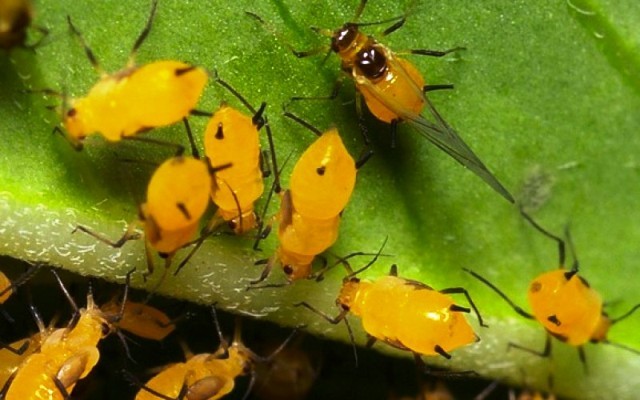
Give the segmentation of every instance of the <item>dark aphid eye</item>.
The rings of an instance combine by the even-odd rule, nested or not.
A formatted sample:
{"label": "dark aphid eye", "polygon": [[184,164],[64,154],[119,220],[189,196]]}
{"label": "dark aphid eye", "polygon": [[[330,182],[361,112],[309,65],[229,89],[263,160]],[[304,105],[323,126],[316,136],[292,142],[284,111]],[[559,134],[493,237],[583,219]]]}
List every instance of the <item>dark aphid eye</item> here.
{"label": "dark aphid eye", "polygon": [[74,108],[70,108],[67,112],[67,116],[69,117],[73,117],[77,114],[77,110]]}
{"label": "dark aphid eye", "polygon": [[343,27],[334,32],[331,41],[331,47],[332,51],[337,52],[348,48],[355,39],[358,33],[358,29],[356,25],[350,24],[345,24]]}
{"label": "dark aphid eye", "polygon": [[370,47],[364,49],[357,54],[357,59],[356,63],[358,67],[367,78],[372,79],[378,78],[384,75],[387,69],[387,61],[385,55],[381,51],[374,47]]}
{"label": "dark aphid eye", "polygon": [[293,267],[290,265],[285,265],[283,268],[284,273],[287,275],[292,275],[294,271]]}
{"label": "dark aphid eye", "polygon": [[102,336],[106,336],[110,334],[111,332],[111,328],[110,324],[106,323],[102,323],[101,326],[101,328]]}

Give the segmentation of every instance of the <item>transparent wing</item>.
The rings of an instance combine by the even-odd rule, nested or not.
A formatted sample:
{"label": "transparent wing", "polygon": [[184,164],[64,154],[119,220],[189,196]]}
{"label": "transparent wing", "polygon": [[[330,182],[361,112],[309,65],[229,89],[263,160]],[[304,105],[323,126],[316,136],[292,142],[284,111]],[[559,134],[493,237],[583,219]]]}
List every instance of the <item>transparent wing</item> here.
{"label": "transparent wing", "polygon": [[[369,81],[362,77],[355,77],[357,84],[366,87],[374,97],[405,121],[409,122],[411,126],[432,143],[481,178],[492,188],[509,202],[514,203],[514,199],[509,192],[488,169],[478,157],[462,139],[456,131],[450,127],[435,108],[431,102],[422,92],[422,88],[416,88],[424,99],[427,108],[436,122],[431,122],[422,116],[408,110],[397,103]],[[411,79],[402,66],[390,55],[388,62],[393,63],[392,68],[398,74],[400,79]]]}

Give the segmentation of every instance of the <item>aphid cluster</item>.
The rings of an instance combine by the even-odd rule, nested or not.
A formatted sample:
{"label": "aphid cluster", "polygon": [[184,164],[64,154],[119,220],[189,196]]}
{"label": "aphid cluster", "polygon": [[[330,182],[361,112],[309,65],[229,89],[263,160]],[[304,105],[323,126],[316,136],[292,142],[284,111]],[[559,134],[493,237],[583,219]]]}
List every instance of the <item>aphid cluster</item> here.
{"label": "aphid cluster", "polygon": [[[356,23],[368,2],[361,0],[354,19],[335,30],[315,29],[330,39],[330,45],[309,51],[298,51],[286,43],[296,57],[307,57],[327,50],[338,55],[342,72],[355,83],[358,124],[362,127],[362,155],[356,159],[350,154],[336,126],[322,131],[289,110],[282,114],[318,135],[294,163],[290,175],[285,172],[286,163],[276,154],[278,133],[271,130],[266,102],[256,108],[215,70],[174,60],[160,60],[137,66],[133,58],[152,30],[159,0],[153,0],[148,20],[133,45],[126,67],[110,75],[103,71],[73,16],[66,16],[67,28],[80,43],[100,78],[84,97],[70,99],[66,92],[47,88],[32,90],[60,98],[61,125],[54,129],[79,151],[89,135],[101,136],[106,142],[136,141],[174,150],[172,155],[159,163],[150,177],[137,216],[120,239],[114,240],[79,224],[74,231],[81,231],[113,247],[125,246],[128,241],[143,238],[148,269],[141,272],[143,279],[154,276],[156,257],[165,260],[160,279],[147,289],[152,293],[143,303],[126,299],[131,276],[139,271],[129,271],[124,296],[97,306],[90,291],[85,308],[78,308],[59,277],[54,275],[75,313],[65,327],[45,326],[32,306],[39,330],[35,336],[12,343],[0,342],[6,366],[1,375],[6,383],[1,395],[8,399],[69,399],[77,383],[90,374],[100,358],[99,342],[109,334],[126,332],[150,340],[161,341],[175,329],[174,320],[146,303],[167,281],[168,270],[176,276],[203,244],[223,232],[255,240],[254,250],[276,225],[277,248],[269,258],[255,261],[264,267],[261,276],[247,284],[246,289],[269,290],[305,279],[316,279],[318,285],[329,268],[341,266],[347,270],[336,300],[339,312],[334,318],[315,306],[314,298],[290,306],[307,308],[332,324],[344,321],[355,343],[347,315],[360,317],[370,347],[377,341],[414,355],[420,371],[436,375],[473,375],[475,371],[438,371],[426,366],[422,357],[454,358],[457,348],[474,345],[492,330],[474,328],[468,319],[470,313],[481,328],[488,328],[468,290],[460,285],[437,290],[427,284],[398,276],[398,268],[394,263],[389,274],[372,280],[358,277],[382,257],[383,247],[363,267],[353,270],[350,259],[363,253],[335,256],[333,265],[324,254],[338,239],[342,217],[356,187],[358,171],[373,156],[362,109],[363,101],[373,118],[390,125],[392,148],[402,121],[480,178],[511,204],[517,201],[439,112],[426,94],[454,86],[428,84],[415,66],[360,29],[368,25],[391,24],[380,37],[393,33],[405,23],[406,15],[375,23]],[[508,346],[544,357],[551,355],[551,336],[577,348],[586,370],[587,362],[583,347],[587,342],[612,344],[636,352],[606,339],[610,328],[640,309],[639,304],[614,319],[606,315],[602,298],[579,273],[579,264],[567,229],[566,240],[547,231],[520,207],[520,215],[542,235],[558,242],[560,267],[535,277],[527,290],[531,313],[517,306],[505,293],[474,269],[463,269],[499,295],[521,316],[541,322],[548,335],[542,352],[514,342]],[[260,356],[241,343],[239,325],[230,344],[225,340],[212,307],[220,348],[215,352],[194,354],[185,350],[186,361],[173,364],[146,378],[127,372],[127,379],[139,388],[136,399],[218,399],[233,391],[236,377],[249,374],[254,381],[258,363],[269,364],[286,352],[291,335],[266,357]],[[33,13],[29,1],[0,2],[0,48],[27,47],[26,31]],[[224,102],[212,113],[197,108],[210,79],[223,88],[248,110],[247,114]],[[192,155],[185,155],[184,145],[154,138],[153,129],[183,124]],[[41,269],[38,264],[13,283],[0,273],[0,303],[21,287]],[[208,118],[201,152],[188,119]],[[281,41],[280,33],[259,15],[249,12],[239,17],[251,18]],[[306,372],[289,380],[311,386],[317,372],[310,368],[299,367]],[[455,48],[443,51],[413,49],[411,54],[441,57],[463,49]],[[267,207],[272,196],[281,201],[277,211],[270,216],[268,207],[261,213],[257,203],[264,197]],[[282,266],[285,283],[264,283],[277,265]],[[572,269],[565,269],[565,241],[574,257]],[[281,187],[280,176],[291,176],[287,187]],[[265,133],[268,149],[261,147],[260,131]],[[265,193],[265,178],[272,177],[271,188]],[[299,393],[285,391],[283,397],[298,398]],[[466,301],[462,305],[451,295],[462,295]]]}

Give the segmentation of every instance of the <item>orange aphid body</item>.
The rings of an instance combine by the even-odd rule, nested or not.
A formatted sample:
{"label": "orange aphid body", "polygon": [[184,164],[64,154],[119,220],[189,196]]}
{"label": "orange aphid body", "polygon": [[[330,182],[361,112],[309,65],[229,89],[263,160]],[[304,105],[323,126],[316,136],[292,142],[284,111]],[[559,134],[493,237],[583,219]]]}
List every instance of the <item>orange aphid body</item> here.
{"label": "orange aphid body", "polygon": [[363,281],[353,278],[344,283],[340,294],[336,302],[344,309],[361,318],[364,329],[370,335],[395,347],[425,355],[433,355],[442,354],[436,347],[448,352],[476,341],[477,337],[462,312],[451,308],[455,303],[451,297],[421,284],[394,276],[386,276],[374,281]]}
{"label": "orange aphid body", "polygon": [[[124,307],[123,312],[118,321],[114,325],[119,329],[143,338],[152,340],[161,341],[167,336],[175,330],[175,325],[165,313],[156,308],[143,303],[127,301]],[[102,313],[115,315],[121,312],[121,303],[115,300],[101,306]]]}
{"label": "orange aphid body", "polygon": [[263,176],[260,166],[260,152],[259,127],[252,118],[224,104],[214,114],[207,125],[204,142],[206,157],[220,164],[233,163],[233,167],[217,172],[211,195],[212,200],[218,207],[217,215],[230,223],[237,234],[241,234],[256,228],[257,224],[257,218],[254,209],[254,203],[262,194],[264,190]]}
{"label": "orange aphid body", "polygon": [[111,326],[102,312],[95,305],[89,295],[87,309],[80,310],[81,315],[75,326],[71,329],[63,328],[55,330],[42,341],[39,352],[30,355],[19,368],[5,396],[6,400],[21,400],[40,399],[63,400],[64,396],[54,383],[54,378],[58,379],[70,394],[78,380],[88,375],[99,360],[98,342],[109,333]]}
{"label": "orange aphid body", "polygon": [[534,279],[529,288],[528,299],[535,317],[545,328],[549,333],[573,346],[579,346],[594,340],[599,342],[606,337],[606,333],[602,339],[598,339],[602,334],[599,330],[608,319],[602,312],[603,302],[600,295],[588,285],[586,281],[576,273],[567,278],[567,271],[560,269],[547,272]]}
{"label": "orange aphid body", "polygon": [[90,134],[99,133],[110,141],[118,141],[127,136],[133,136],[150,128],[166,126],[182,120],[194,109],[207,82],[208,76],[204,69],[176,61],[158,61],[138,67],[127,68],[114,74],[103,76],[85,97],[72,100],[63,122],[71,143],[77,144]]}
{"label": "orange aphid body", "polygon": [[280,208],[278,233],[279,245],[276,256],[281,264],[289,280],[303,279],[309,276],[313,259],[332,245],[337,239],[341,213],[346,206],[354,189],[356,176],[356,167],[355,162],[346,149],[336,129],[331,129],[320,136],[302,155],[294,167],[290,182],[290,189],[283,194]]}
{"label": "orange aphid body", "polygon": [[211,175],[207,165],[204,161],[191,157],[181,157],[172,158],[164,162],[154,173],[149,183],[147,191],[147,201],[141,207],[141,216],[144,223],[146,240],[153,248],[162,253],[170,254],[176,251],[191,240],[197,231],[200,220],[208,205],[211,188]]}
{"label": "orange aphid body", "polygon": [[5,292],[0,295],[0,304],[1,304],[8,300],[9,297],[13,294],[12,283],[9,279],[4,273],[0,272],[0,292]]}
{"label": "orange aphid body", "polygon": [[[235,385],[235,378],[244,374],[250,362],[250,356],[241,348],[232,346],[228,350],[228,358],[222,358],[222,352],[211,354],[204,353],[193,356],[187,362],[174,364],[170,366],[149,380],[144,386],[170,398],[176,398],[185,384],[188,389],[186,398],[213,400],[221,398],[232,391]],[[136,396],[135,400],[156,400],[159,398],[142,388]]]}

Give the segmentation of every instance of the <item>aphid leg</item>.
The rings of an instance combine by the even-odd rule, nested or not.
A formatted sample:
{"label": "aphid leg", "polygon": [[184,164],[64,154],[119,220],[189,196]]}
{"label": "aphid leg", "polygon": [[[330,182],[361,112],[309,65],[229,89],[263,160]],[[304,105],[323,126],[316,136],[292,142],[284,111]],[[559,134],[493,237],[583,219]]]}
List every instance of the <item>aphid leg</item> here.
{"label": "aphid leg", "polygon": [[317,136],[319,137],[322,136],[322,131],[321,131],[308,122],[294,114],[288,111],[285,111],[283,115],[284,116],[296,122],[302,126],[309,130]]}
{"label": "aphid leg", "polygon": [[142,277],[143,277],[143,281],[146,283],[148,277],[154,273],[155,267],[153,260],[154,254],[154,250],[146,240],[145,241],[145,256],[147,267],[147,271],[143,272]]}
{"label": "aphid leg", "polygon": [[33,264],[23,273],[19,277],[12,281],[10,285],[9,285],[0,292],[0,297],[4,296],[7,292],[11,291],[15,291],[16,289],[24,284],[34,277],[37,272],[42,268],[42,264]]}
{"label": "aphid leg", "polygon": [[470,377],[479,375],[475,371],[469,370],[453,372],[454,371],[441,370],[433,369],[427,366],[419,353],[411,352],[413,353],[417,368],[425,374],[432,376],[438,377],[453,378]]}
{"label": "aphid leg", "polygon": [[[264,120],[266,127],[266,131],[270,150],[271,160],[271,165],[274,171],[274,181],[272,187],[272,192],[277,194],[281,192],[280,175],[280,170],[278,169],[277,160],[273,138],[272,132],[267,118],[265,116]],[[263,174],[264,177],[264,171]]]}
{"label": "aphid leg", "polygon": [[473,271],[464,267],[463,270],[470,274],[477,279],[493,290],[502,298],[512,307],[514,311],[523,317],[529,319],[536,319],[533,315],[525,311],[521,307],[517,305],[509,298],[502,291],[489,281],[485,278]]}
{"label": "aphid leg", "polygon": [[[223,351],[221,358],[228,358],[229,356],[228,347],[229,349],[229,344],[227,340],[223,336],[218,317],[217,316],[217,312],[215,306],[215,302],[211,307],[211,311],[212,317],[217,335],[220,342],[220,347]],[[239,338],[241,334],[240,320],[236,318],[235,323],[236,325],[234,335]]]}
{"label": "aphid leg", "polygon": [[457,47],[441,51],[440,50],[420,49],[412,49],[407,51],[403,51],[397,52],[399,54],[408,53],[416,55],[421,55],[435,57],[442,57],[448,54],[460,51],[466,50],[466,47]]}
{"label": "aphid leg", "polygon": [[454,89],[454,85],[452,84],[434,84],[432,85],[424,85],[422,89],[424,94],[431,91],[444,90]]}
{"label": "aphid leg", "polygon": [[397,128],[400,121],[399,119],[393,119],[391,122],[390,127],[391,141],[391,147],[393,150],[396,146],[397,140]]}
{"label": "aphid leg", "polygon": [[322,311],[319,310],[313,306],[306,302],[301,302],[293,304],[294,307],[298,307],[302,306],[317,314],[332,324],[337,324],[343,320],[345,320],[346,315],[348,314],[348,310],[342,310],[336,317],[332,317]]}
{"label": "aphid leg", "polygon": [[358,119],[358,124],[359,130],[363,138],[364,143],[366,147],[370,147],[370,140],[366,124],[362,105],[363,101],[363,97],[360,91],[356,92],[355,102],[356,108],[356,112]]}
{"label": "aphid leg", "polygon": [[107,238],[102,235],[95,232],[86,227],[81,225],[77,225],[71,233],[74,233],[78,231],[81,231],[110,246],[115,248],[119,248],[123,246],[127,241],[132,240],[137,240],[141,238],[141,234],[135,231],[138,222],[136,221],[129,224],[123,236],[116,241],[113,241]]}
{"label": "aphid leg", "polygon": [[187,134],[191,148],[192,156],[197,159],[200,159],[200,155],[196,145],[192,131],[189,123],[187,118],[185,117],[184,116],[183,120]]}
{"label": "aphid leg", "polygon": [[190,110],[190,115],[194,116],[211,118],[213,115],[213,113],[205,111],[194,109],[192,110]]}
{"label": "aphid leg", "polygon": [[154,18],[156,13],[157,5],[157,0],[152,0],[151,10],[145,26],[135,41],[130,54],[128,65],[132,67],[135,63],[135,56],[138,49],[143,44],[147,37],[151,29]]}
{"label": "aphid leg", "polygon": [[546,336],[544,349],[541,351],[534,350],[515,343],[509,342],[507,348],[508,352],[512,347],[535,355],[544,358],[550,357],[552,348],[550,335],[547,334]]}
{"label": "aphid leg", "polygon": [[563,239],[551,233],[545,229],[534,220],[530,215],[525,212],[521,206],[519,208],[520,213],[530,225],[534,227],[538,231],[545,236],[557,242],[558,244],[559,264],[559,268],[562,269],[565,267],[565,243]]}
{"label": "aphid leg", "polygon": [[260,152],[259,165],[260,169],[263,178],[268,178],[271,174],[271,168],[270,164],[268,160],[269,157],[268,150],[263,150]]}
{"label": "aphid leg", "polygon": [[175,149],[174,156],[178,157],[183,155],[185,150],[184,146],[180,144],[175,143],[143,136],[137,135],[135,136],[122,136],[121,139],[123,140],[127,140],[140,142]]}
{"label": "aphid leg", "polygon": [[276,261],[274,257],[270,257],[272,258],[261,260],[259,260],[254,263],[254,265],[260,265],[264,264],[265,266],[260,276],[257,280],[250,281],[250,285],[255,285],[260,283],[264,281],[270,274]]}
{"label": "aphid leg", "polygon": [[185,382],[183,385],[179,394],[177,398],[172,398],[156,391],[148,387],[130,372],[123,369],[121,372],[125,379],[132,383],[136,386],[145,391],[163,400],[179,400],[184,399],[187,393],[188,389]]}
{"label": "aphid leg", "polygon": [[42,43],[48,36],[50,32],[47,28],[41,26],[33,25],[32,28],[36,30],[41,34],[40,38],[33,43],[24,45],[23,47],[34,52]]}
{"label": "aphid leg", "polygon": [[7,350],[17,355],[22,355],[28,348],[30,344],[30,340],[26,340],[19,348],[14,348],[9,344],[2,341],[0,341],[0,348],[6,349]]}
{"label": "aphid leg", "polygon": [[[477,317],[479,322],[480,326],[484,327],[488,327],[488,325],[484,324],[483,320],[476,306],[468,292],[465,288],[459,287],[455,287],[453,288],[447,288],[439,291],[440,293],[445,294],[463,294],[466,298]],[[456,310],[451,309],[455,312]]]}
{"label": "aphid leg", "polygon": [[287,109],[290,104],[295,101],[316,100],[332,100],[336,99],[342,87],[344,76],[340,75],[335,82],[331,92],[328,96],[319,96],[303,97],[297,96],[291,97],[288,103],[283,106],[283,109]]}
{"label": "aphid leg", "polygon": [[586,375],[589,375],[589,370],[584,349],[584,346],[578,346],[577,348],[580,361],[583,366],[584,371]]}
{"label": "aphid leg", "polygon": [[86,55],[92,65],[97,72],[101,75],[106,75],[106,72],[102,69],[97,60],[93,52],[86,42],[86,41],[82,34],[73,24],[70,16],[67,14],[67,21],[70,28],[72,32],[79,40],[84,49]]}
{"label": "aphid leg", "polygon": [[57,389],[58,389],[64,400],[70,400],[71,398],[66,388],[59,378],[54,376],[52,379]]}

